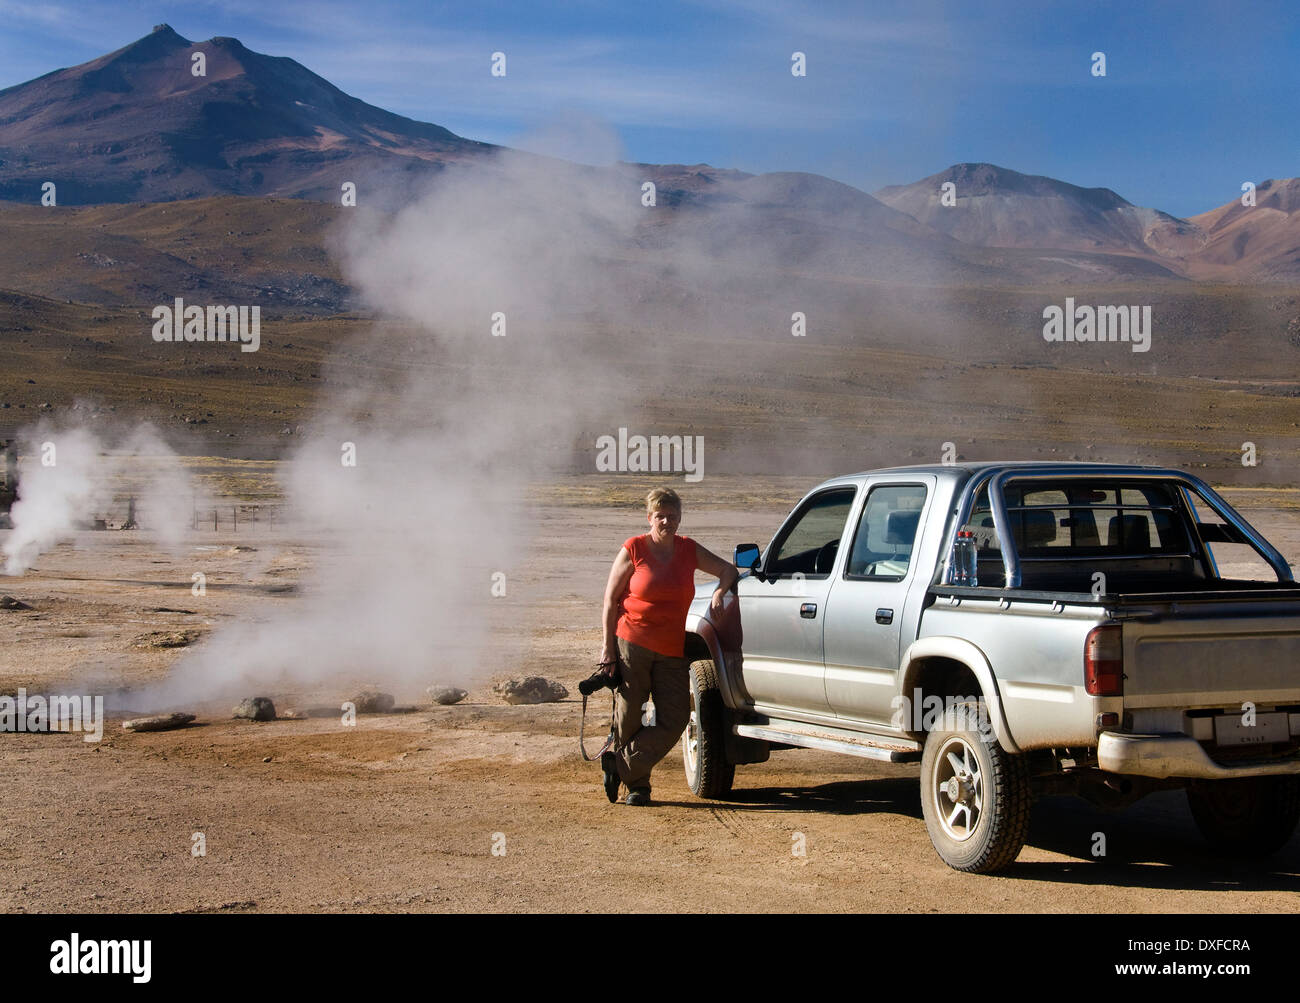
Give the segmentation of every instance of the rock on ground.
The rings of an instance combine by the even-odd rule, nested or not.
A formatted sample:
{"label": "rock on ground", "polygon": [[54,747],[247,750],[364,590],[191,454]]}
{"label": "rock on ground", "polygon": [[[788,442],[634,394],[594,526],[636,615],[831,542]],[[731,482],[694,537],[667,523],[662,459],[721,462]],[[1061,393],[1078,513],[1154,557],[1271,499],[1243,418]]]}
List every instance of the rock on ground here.
{"label": "rock on ground", "polygon": [[202,632],[198,630],[183,630],[168,632],[154,632],[138,637],[134,643],[138,647],[161,649],[188,647],[201,637]]}
{"label": "rock on ground", "polygon": [[244,718],[256,721],[274,720],[276,716],[275,708],[271,699],[264,697],[256,697],[243,700],[233,711],[233,718]]}
{"label": "rock on ground", "polygon": [[508,704],[533,704],[560,701],[569,695],[567,690],[561,683],[538,676],[531,676],[523,679],[511,679],[494,687],[495,691],[501,694]]}
{"label": "rock on ground", "polygon": [[465,699],[468,695],[467,691],[453,686],[439,686],[435,685],[428,688],[426,692],[434,703],[445,705],[455,704]]}
{"label": "rock on ground", "polygon": [[31,610],[33,607],[20,601],[9,595],[0,596],[0,609],[13,610]]}
{"label": "rock on ground", "polygon": [[123,729],[129,731],[144,732],[168,730],[184,726],[195,719],[196,715],[187,713],[172,713],[125,720],[122,724]]}
{"label": "rock on ground", "polygon": [[364,691],[351,698],[357,713],[368,714],[390,712],[394,707],[395,699],[391,694],[375,691]]}

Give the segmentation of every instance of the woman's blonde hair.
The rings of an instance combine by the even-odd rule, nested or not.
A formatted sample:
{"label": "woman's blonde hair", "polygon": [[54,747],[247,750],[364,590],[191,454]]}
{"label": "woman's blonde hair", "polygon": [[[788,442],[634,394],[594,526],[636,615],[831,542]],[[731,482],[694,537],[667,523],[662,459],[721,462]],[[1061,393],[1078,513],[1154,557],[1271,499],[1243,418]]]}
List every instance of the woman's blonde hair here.
{"label": "woman's blonde hair", "polygon": [[667,506],[675,508],[680,516],[682,509],[682,505],[680,497],[672,488],[652,488],[646,496],[646,510],[648,514],[653,513],[656,509]]}

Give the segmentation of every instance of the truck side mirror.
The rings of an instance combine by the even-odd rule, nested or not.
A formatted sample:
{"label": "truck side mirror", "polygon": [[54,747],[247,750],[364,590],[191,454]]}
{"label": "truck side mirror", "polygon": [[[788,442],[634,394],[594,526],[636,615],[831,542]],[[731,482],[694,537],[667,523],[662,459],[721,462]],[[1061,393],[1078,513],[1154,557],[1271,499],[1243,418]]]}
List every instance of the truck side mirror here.
{"label": "truck side mirror", "polygon": [[758,567],[760,560],[760,550],[756,544],[743,544],[736,546],[734,553],[734,563],[738,569],[754,571]]}

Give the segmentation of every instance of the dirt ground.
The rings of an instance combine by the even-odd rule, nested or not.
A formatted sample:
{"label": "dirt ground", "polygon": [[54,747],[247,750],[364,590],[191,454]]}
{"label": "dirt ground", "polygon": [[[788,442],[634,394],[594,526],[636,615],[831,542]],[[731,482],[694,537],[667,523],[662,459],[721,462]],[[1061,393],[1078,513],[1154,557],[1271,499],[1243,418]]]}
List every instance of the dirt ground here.
{"label": "dirt ground", "polygon": [[[1300,912],[1300,836],[1264,865],[1225,864],[1207,854],[1180,793],[1155,795],[1114,816],[1067,797],[1038,802],[1028,844],[1005,876],[961,875],[942,864],[930,846],[920,811],[916,766],[897,767],[807,750],[776,751],[768,763],[739,768],[733,801],[706,803],[689,794],[676,749],[654,773],[654,805],[636,809],[606,802],[597,767],[578,758],[578,682],[595,660],[600,591],[615,548],[641,526],[635,509],[602,506],[580,492],[534,510],[542,543],[510,591],[531,637],[523,663],[471,684],[462,704],[359,717],[351,728],[337,717],[257,723],[231,719],[229,700],[188,708],[200,717],[187,729],[151,734],[124,733],[112,714],[98,744],[70,734],[0,734],[6,804],[0,819],[0,910],[8,912],[406,912],[604,912],[614,900],[633,912]],[[161,679],[182,650],[140,646],[146,634],[210,630],[300,600],[290,586],[311,566],[314,548],[265,529],[243,527],[237,532],[198,530],[180,558],[166,553],[144,532],[90,532],[45,554],[24,577],[0,579],[0,590],[34,607],[31,611],[0,610],[0,690],[76,692]],[[782,483],[761,504],[688,506],[682,530],[723,555],[737,542],[765,542],[799,492]],[[491,689],[494,679],[536,672],[560,678],[574,695],[556,704],[509,707]],[[1268,508],[1248,513],[1291,560],[1300,555],[1300,518]],[[344,692],[271,693],[279,706],[336,700]],[[200,566],[215,585],[202,600],[190,596],[190,572]],[[603,697],[595,702],[593,737],[609,704]],[[1107,854],[1094,859],[1096,833],[1105,834]],[[207,854],[192,853],[199,832]]]}

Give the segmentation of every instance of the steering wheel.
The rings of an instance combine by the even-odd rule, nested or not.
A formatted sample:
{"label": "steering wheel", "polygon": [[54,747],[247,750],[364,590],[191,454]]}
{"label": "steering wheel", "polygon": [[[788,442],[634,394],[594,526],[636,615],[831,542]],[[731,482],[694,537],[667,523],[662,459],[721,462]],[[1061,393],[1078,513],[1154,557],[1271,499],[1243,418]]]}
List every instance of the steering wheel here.
{"label": "steering wheel", "polygon": [[832,540],[819,549],[814,563],[814,573],[821,574],[829,574],[832,570],[839,544],[839,540]]}

